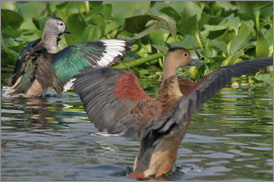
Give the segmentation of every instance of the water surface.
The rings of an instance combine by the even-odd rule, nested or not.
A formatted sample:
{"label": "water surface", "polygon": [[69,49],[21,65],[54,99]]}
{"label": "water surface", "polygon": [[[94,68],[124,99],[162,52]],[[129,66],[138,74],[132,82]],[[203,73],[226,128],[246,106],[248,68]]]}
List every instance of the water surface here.
{"label": "water surface", "polygon": [[[13,181],[36,181],[47,180],[56,181],[60,180],[67,181],[74,181],[78,180],[93,181],[107,180],[112,181],[136,181],[128,176],[139,148],[139,138],[123,138],[122,134],[112,135],[97,130],[87,117],[78,95],[71,91],[64,94],[64,98],[60,98],[53,89],[49,89],[45,99],[19,99],[1,98],[1,140],[6,143],[1,152],[1,166],[2,180]],[[273,100],[273,89],[269,87],[258,87],[254,89],[242,88],[236,89],[225,87],[193,115],[190,127],[179,149],[174,176],[167,176],[160,180],[193,180],[218,181],[223,180],[238,181],[249,180],[247,181],[264,180],[272,181],[273,177]],[[153,97],[156,86],[148,86],[144,89]],[[155,81],[144,85],[157,85]]]}

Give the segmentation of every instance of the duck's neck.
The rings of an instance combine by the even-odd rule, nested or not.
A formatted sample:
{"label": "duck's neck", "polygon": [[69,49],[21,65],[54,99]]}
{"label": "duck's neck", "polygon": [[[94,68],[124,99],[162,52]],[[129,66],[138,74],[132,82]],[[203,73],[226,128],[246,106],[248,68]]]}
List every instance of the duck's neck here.
{"label": "duck's neck", "polygon": [[175,65],[173,64],[164,64],[163,69],[163,81],[160,88],[158,92],[159,95],[165,95],[169,97],[178,97],[178,98],[182,96],[182,94],[180,90],[177,74],[177,68],[173,66]]}
{"label": "duck's neck", "polygon": [[54,35],[56,34],[49,33],[46,31],[44,31],[41,42],[45,48],[46,48],[49,53],[56,53],[57,49],[57,42],[58,36]]}

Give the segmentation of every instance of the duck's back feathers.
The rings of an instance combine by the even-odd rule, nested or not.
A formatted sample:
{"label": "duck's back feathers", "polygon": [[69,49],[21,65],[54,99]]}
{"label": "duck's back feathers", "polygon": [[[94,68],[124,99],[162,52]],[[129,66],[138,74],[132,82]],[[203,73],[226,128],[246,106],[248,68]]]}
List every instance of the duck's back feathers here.
{"label": "duck's back feathers", "polygon": [[143,138],[150,130],[156,130],[160,133],[167,132],[174,124],[183,127],[187,126],[187,121],[195,111],[199,108],[212,97],[217,92],[230,82],[232,77],[239,77],[239,76],[254,72],[260,69],[268,66],[273,65],[273,58],[259,58],[252,60],[245,61],[232,65],[220,68],[202,79],[197,84],[187,91],[183,97],[180,100],[173,113],[171,113],[169,119],[156,122],[153,123],[143,131]]}
{"label": "duck's back feathers", "polygon": [[54,75],[53,86],[58,94],[62,95],[64,85],[74,76],[78,74],[83,70],[88,67],[94,67],[98,66],[100,67],[104,67],[108,66],[113,63],[118,56],[122,56],[124,51],[128,50],[129,42],[121,40],[102,40],[104,41],[88,42],[83,42],[70,46],[59,52],[53,56],[52,67],[51,65]]}
{"label": "duck's back feathers", "polygon": [[94,122],[96,127],[101,131],[107,129],[109,133],[114,133],[119,132],[126,128],[128,128],[120,121],[124,121],[130,111],[136,104],[138,100],[151,98],[144,92],[139,84],[135,75],[131,73],[124,70],[117,69],[111,68],[94,68],[88,70],[84,73],[76,76],[76,80],[74,86],[74,91],[79,94],[90,120]]}
{"label": "duck's back feathers", "polygon": [[23,59],[27,53],[28,54],[41,40],[41,38],[40,38],[38,39],[37,39],[28,43],[26,47],[24,47],[24,48],[21,52],[17,59],[15,67],[13,73],[12,77],[5,79],[5,84],[6,82],[8,86],[12,86],[15,82],[24,72],[27,61],[28,60]]}

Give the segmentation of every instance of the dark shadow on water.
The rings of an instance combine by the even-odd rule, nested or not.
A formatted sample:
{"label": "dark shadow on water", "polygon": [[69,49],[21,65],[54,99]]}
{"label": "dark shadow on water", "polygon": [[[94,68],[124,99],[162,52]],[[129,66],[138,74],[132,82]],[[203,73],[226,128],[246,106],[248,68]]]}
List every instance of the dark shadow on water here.
{"label": "dark shadow on water", "polygon": [[[175,166],[171,171],[161,176],[156,178],[157,177],[150,177],[142,179],[136,179],[139,181],[179,181],[183,179],[185,179],[185,174],[186,173],[182,172],[182,167]],[[133,168],[131,167],[127,167],[125,170],[115,173],[112,174],[112,176],[121,177],[125,177],[125,176],[129,177],[133,171]]]}

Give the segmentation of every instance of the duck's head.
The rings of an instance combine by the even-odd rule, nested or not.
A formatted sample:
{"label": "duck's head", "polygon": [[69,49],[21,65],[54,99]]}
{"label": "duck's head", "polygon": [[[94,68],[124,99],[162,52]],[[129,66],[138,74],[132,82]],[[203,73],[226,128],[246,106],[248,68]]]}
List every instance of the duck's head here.
{"label": "duck's head", "polygon": [[52,33],[58,37],[64,33],[72,34],[71,33],[68,29],[67,29],[65,24],[63,20],[59,18],[55,17],[50,19],[49,19],[46,24],[45,26],[45,30],[43,31],[47,31]]}
{"label": "duck's head", "polygon": [[191,57],[189,50],[181,47],[175,47],[170,49],[169,50],[166,56],[164,66],[164,77],[169,77],[175,75],[178,68],[189,65],[190,66],[202,66],[205,64],[196,61],[193,59]]}
{"label": "duck's head", "polygon": [[175,47],[170,49],[169,50],[167,54],[166,59],[166,60],[171,63],[168,64],[172,64],[176,65],[177,68],[189,65],[192,66],[201,66],[205,64],[198,62],[191,58],[191,56],[189,50],[185,48],[179,47]]}

